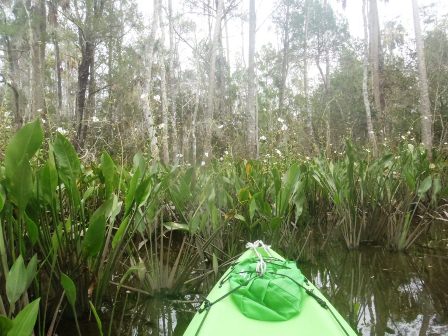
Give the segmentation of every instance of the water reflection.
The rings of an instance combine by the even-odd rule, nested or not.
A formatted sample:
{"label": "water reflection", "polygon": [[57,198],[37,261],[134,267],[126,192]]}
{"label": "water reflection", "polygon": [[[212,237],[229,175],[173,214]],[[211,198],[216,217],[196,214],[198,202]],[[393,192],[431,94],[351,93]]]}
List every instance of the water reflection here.
{"label": "water reflection", "polygon": [[173,300],[158,298],[135,302],[132,309],[124,312],[124,322],[119,329],[115,329],[114,335],[131,335],[135,336],[142,335],[152,335],[181,336],[184,332],[195,312],[195,308],[199,305],[199,299],[194,296],[186,296],[184,300]]}
{"label": "water reflection", "polygon": [[[299,265],[307,277],[315,283],[330,300],[338,310],[361,335],[448,335],[448,257],[442,253],[421,253],[412,255],[392,253],[379,249],[370,248],[349,252],[344,249],[333,249],[325,255],[319,255],[315,262]],[[112,335],[156,335],[181,336],[192,318],[201,298],[195,295],[188,295],[181,300],[159,299],[150,299],[130,294],[127,300],[124,296],[117,304],[112,330]],[[89,333],[87,328],[83,330],[83,335],[97,335],[96,326],[91,327],[94,332]],[[103,326],[107,330],[107,312],[103,312]],[[206,293],[210,290],[205,288],[202,292]]]}
{"label": "water reflection", "polygon": [[447,312],[448,298],[448,261],[446,257],[433,255],[411,255],[391,253],[381,250],[371,248],[355,252],[349,252],[329,253],[325,256],[320,256],[318,263],[302,265],[303,271],[322,291],[349,322],[355,328],[363,335],[384,335],[388,334],[405,335],[440,335],[448,334],[448,316]]}

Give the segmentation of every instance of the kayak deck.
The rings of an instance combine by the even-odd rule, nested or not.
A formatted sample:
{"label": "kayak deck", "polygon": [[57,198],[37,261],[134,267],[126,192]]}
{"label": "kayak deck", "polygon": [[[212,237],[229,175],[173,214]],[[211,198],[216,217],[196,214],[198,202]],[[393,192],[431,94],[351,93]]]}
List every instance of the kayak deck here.
{"label": "kayak deck", "polygon": [[[244,335],[270,336],[275,335],[307,335],[312,336],[323,335],[357,335],[349,325],[323,295],[319,292],[315,286],[308,281],[305,282],[305,289],[311,291],[318,299],[306,294],[304,296],[300,313],[286,321],[262,321],[249,318],[243,315],[228,294],[231,290],[228,280],[224,282],[220,288],[219,284],[231,271],[230,267],[207,296],[207,301],[212,304],[208,309],[204,309],[204,303],[196,314],[185,332],[183,336],[192,336],[199,335],[203,336]],[[237,262],[257,256],[252,249],[247,251],[239,258]],[[282,260],[285,259],[272,250],[270,252],[273,257]],[[323,308],[317,299],[324,301],[327,307]],[[258,253],[265,253],[262,249],[258,249]]]}

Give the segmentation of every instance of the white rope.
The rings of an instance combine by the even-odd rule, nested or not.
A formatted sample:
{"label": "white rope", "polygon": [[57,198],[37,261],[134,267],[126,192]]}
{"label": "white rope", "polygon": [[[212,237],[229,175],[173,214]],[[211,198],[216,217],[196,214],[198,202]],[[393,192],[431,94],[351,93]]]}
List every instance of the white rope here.
{"label": "white rope", "polygon": [[271,253],[270,252],[270,245],[268,245],[264,244],[261,240],[258,240],[254,242],[253,243],[249,242],[246,244],[246,248],[251,249],[254,251],[259,260],[257,262],[256,269],[257,275],[261,276],[266,272],[267,266],[262,256],[258,251],[257,249],[258,247],[262,247],[269,256],[272,257]]}

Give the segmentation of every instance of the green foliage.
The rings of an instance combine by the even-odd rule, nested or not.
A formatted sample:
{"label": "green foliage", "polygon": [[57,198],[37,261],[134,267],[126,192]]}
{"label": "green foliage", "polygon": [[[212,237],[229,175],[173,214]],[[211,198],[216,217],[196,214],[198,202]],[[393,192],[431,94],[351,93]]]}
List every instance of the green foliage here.
{"label": "green foliage", "polygon": [[29,162],[34,155],[41,146],[43,139],[43,132],[39,121],[38,120],[25,126],[14,135],[7,146],[4,165],[5,165],[5,173],[7,184],[9,194],[12,202],[23,212],[33,194],[33,173]]}
{"label": "green foliage", "polygon": [[14,305],[24,292],[26,290],[27,280],[27,274],[25,265],[21,254],[14,263],[9,271],[6,283],[6,292],[8,300],[11,305]]}
{"label": "green foliage", "polygon": [[69,303],[72,307],[76,307],[76,289],[75,284],[71,278],[67,275],[63,273],[61,275],[61,284],[65,292],[65,294]]}
{"label": "green foliage", "polygon": [[12,322],[12,326],[7,335],[10,336],[30,336],[33,332],[34,326],[35,326],[39,310],[40,298],[30,303],[22,310],[19,313]]}
{"label": "green foliage", "polygon": [[[7,276],[4,297],[20,311],[21,297],[28,290],[36,297],[48,298],[49,293],[65,294],[74,314],[92,310],[87,291],[93,290],[93,303],[98,307],[109,288],[110,280],[123,266],[129,270],[121,279],[117,294],[126,282],[152,295],[173,294],[190,290],[205,276],[218,273],[219,267],[226,266],[225,260],[241,251],[245,242],[260,239],[268,241],[284,254],[297,258],[313,237],[312,232],[320,232],[317,242],[322,248],[328,240],[337,241],[342,238],[348,248],[356,248],[365,242],[374,242],[395,250],[407,250],[424,235],[446,192],[443,162],[429,162],[425,150],[405,141],[396,152],[386,152],[376,159],[347,141],[344,153],[338,161],[323,156],[301,160],[291,158],[247,161],[238,161],[228,158],[222,161],[212,161],[204,167],[172,167],[148,163],[142,154],[135,155],[133,168],[117,167],[110,156],[104,153],[98,166],[83,167],[72,145],[60,134],[49,145],[48,157],[40,156],[38,162],[33,156],[23,155],[34,179],[27,201],[21,203],[10,197],[12,188],[0,193],[0,257],[2,269]],[[43,277],[50,275],[47,288],[32,285],[37,275]],[[35,145],[31,151],[35,153],[39,147]],[[11,325],[4,318],[1,323]]]}

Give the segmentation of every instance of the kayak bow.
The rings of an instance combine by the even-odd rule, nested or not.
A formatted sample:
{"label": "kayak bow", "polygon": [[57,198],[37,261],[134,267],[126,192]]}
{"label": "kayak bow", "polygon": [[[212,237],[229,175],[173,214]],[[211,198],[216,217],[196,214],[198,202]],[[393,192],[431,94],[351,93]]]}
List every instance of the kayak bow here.
{"label": "kayak bow", "polygon": [[357,334],[315,286],[304,277],[293,261],[286,260],[261,242],[248,243],[249,250],[242,254],[235,264],[228,269],[211,291],[201,306],[186,330],[184,336],[207,336],[250,335],[265,336],[280,335],[322,336],[330,335],[353,336]]}

